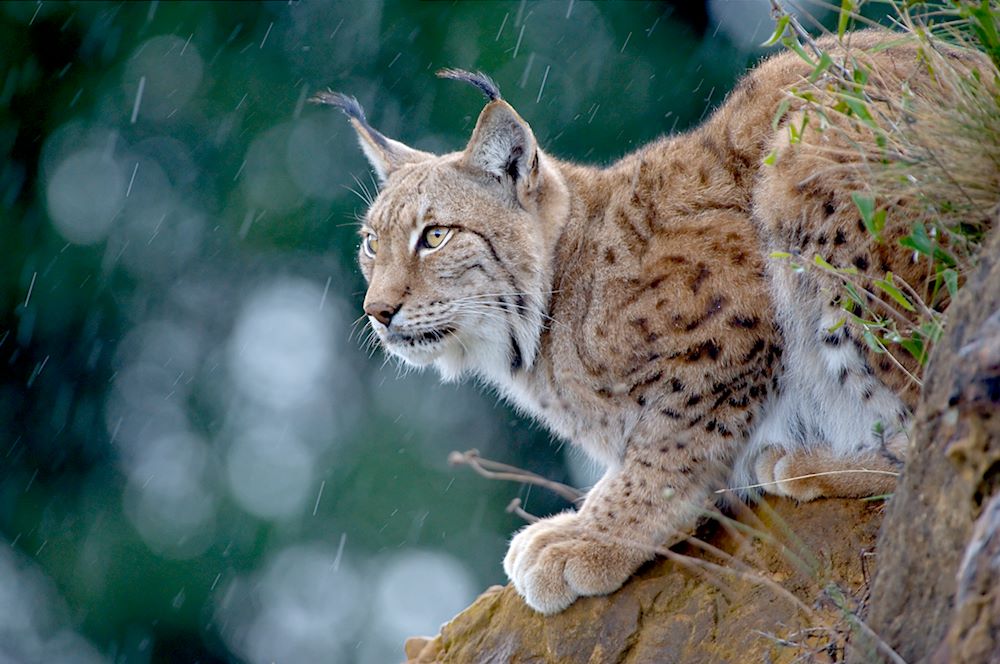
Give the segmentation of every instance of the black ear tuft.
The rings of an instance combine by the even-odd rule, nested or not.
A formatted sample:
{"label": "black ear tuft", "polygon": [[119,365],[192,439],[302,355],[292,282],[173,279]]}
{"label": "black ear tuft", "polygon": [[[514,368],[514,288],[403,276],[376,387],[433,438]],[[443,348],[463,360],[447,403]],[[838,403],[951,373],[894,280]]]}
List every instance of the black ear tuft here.
{"label": "black ear tuft", "polygon": [[488,76],[480,72],[470,72],[465,70],[449,68],[445,68],[436,72],[437,77],[465,82],[477,88],[491,101],[495,101],[502,98],[497,84]]}
{"label": "black ear tuft", "polygon": [[349,118],[359,123],[375,142],[383,148],[387,147],[387,140],[382,134],[372,128],[368,122],[363,108],[356,98],[342,93],[328,90],[314,94],[309,100],[312,103],[333,106],[341,111]]}
{"label": "black ear tuft", "polygon": [[308,100],[312,103],[330,105],[336,107],[349,117],[363,122],[367,122],[364,110],[356,98],[339,92],[329,90],[317,93]]}
{"label": "black ear tuft", "polygon": [[410,148],[404,144],[386,137],[375,129],[368,123],[364,110],[356,98],[342,93],[327,90],[314,95],[308,100],[313,103],[328,105],[338,109],[346,115],[357,133],[361,147],[380,180],[384,182],[391,173],[406,164],[410,164],[433,158],[431,154]]}

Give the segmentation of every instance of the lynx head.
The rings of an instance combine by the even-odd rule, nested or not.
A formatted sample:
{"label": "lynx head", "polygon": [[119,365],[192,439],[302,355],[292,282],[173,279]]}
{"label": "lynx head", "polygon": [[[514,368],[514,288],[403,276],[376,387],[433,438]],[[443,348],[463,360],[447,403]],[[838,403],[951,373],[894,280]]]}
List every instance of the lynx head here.
{"label": "lynx head", "polygon": [[456,379],[467,370],[497,381],[533,364],[537,354],[550,285],[550,257],[557,228],[569,213],[566,186],[553,160],[540,151],[530,127],[500,95],[496,86],[486,75],[444,69],[437,75],[477,86],[489,99],[464,150],[439,156],[416,150],[386,137],[370,126],[357,99],[333,92],[321,93],[312,100],[337,107],[351,119],[363,150],[381,182],[381,191],[367,212],[361,230],[359,261],[368,285],[363,309],[386,350],[412,366],[435,365],[446,380]]}

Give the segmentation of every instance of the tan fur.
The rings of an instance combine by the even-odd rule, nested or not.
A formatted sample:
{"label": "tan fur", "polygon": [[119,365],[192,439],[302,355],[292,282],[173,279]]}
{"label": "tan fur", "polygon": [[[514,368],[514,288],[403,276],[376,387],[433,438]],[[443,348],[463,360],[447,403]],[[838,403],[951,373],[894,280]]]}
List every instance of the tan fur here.
{"label": "tan fur", "polygon": [[[414,365],[434,364],[449,381],[469,373],[482,378],[522,409],[608,466],[580,509],[550,517],[516,534],[503,567],[527,602],[542,613],[560,611],[578,597],[613,592],[658,547],[682,536],[716,497],[713,491],[739,481],[780,481],[764,489],[803,500],[824,496],[864,496],[892,489],[886,475],[854,474],[785,482],[801,474],[850,469],[897,470],[904,429],[916,395],[894,365],[870,354],[846,326],[832,336],[827,330],[839,315],[828,285],[811,272],[797,274],[767,259],[772,250],[821,255],[834,264],[893,271],[921,284],[927,270],[891,242],[876,246],[860,224],[849,194],[861,188],[856,171],[829,169],[831,147],[855,149],[851,132],[808,131],[800,145],[789,145],[787,123],[796,121],[796,108],[776,130],[771,124],[785,91],[811,71],[793,53],[769,59],[745,77],[707,123],[691,132],[653,142],[604,169],[563,162],[539,150],[528,124],[499,98],[486,105],[466,150],[438,157],[425,156],[382,138],[362,120],[354,123],[385,187],[368,212],[364,232],[378,237],[376,257],[359,256],[369,287],[364,304],[387,350]],[[930,90],[912,47],[900,45],[871,56],[885,74],[887,95],[900,80]],[[450,228],[448,242],[433,251],[418,245],[423,228]],[[893,439],[894,454],[886,455],[871,430],[878,421]],[[855,33],[855,47],[873,46],[884,33]],[[778,156],[773,168],[761,163],[772,149]],[[396,311],[387,327],[374,316]]]}
{"label": "tan fur", "polygon": [[891,493],[895,485],[895,478],[901,469],[907,443],[905,435],[899,434],[879,453],[868,454],[861,458],[840,456],[823,447],[787,453],[772,449],[767,450],[758,457],[755,465],[758,480],[768,492],[789,497],[801,501],[807,501],[822,497],[860,498]]}

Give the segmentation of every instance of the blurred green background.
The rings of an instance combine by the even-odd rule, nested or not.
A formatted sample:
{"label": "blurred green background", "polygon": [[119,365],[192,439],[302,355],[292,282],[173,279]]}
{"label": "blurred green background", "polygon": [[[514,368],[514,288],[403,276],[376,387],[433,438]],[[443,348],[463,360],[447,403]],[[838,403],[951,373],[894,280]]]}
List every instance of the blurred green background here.
{"label": "blurred green background", "polygon": [[0,537],[0,662],[390,662],[400,660],[405,636],[428,633],[503,576],[500,564],[509,534],[522,524],[503,510],[515,495],[536,515],[565,508],[557,498],[447,467],[447,452],[475,447],[484,455],[582,486],[596,476],[589,463],[474,385],[440,386],[431,373],[404,375],[378,352],[368,356],[357,325],[364,285],[355,264],[357,219],[365,205],[352,191],[372,183],[350,127],[338,112],[305,104],[308,95],[328,86],[359,96],[376,128],[421,150],[448,151],[463,147],[483,102],[473,89],[433,78],[435,68],[451,66],[485,70],[532,126],[543,148],[561,157],[605,164],[650,139],[697,124],[756,58],[771,29],[766,0],[667,2],[0,2]]}

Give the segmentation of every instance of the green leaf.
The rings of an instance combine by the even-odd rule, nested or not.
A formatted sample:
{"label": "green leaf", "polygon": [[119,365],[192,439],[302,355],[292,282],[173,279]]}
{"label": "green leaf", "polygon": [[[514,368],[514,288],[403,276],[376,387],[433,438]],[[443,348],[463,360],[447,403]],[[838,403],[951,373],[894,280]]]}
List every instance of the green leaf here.
{"label": "green leaf", "polygon": [[783,45],[796,53],[802,59],[811,66],[816,66],[817,63],[813,61],[795,37],[787,37],[781,40]]}
{"label": "green leaf", "polygon": [[830,327],[827,331],[831,334],[835,332],[846,324],[846,317],[841,317],[834,325]]}
{"label": "green leaf", "polygon": [[866,497],[859,499],[864,502],[884,501],[888,501],[893,497],[893,493],[886,493],[888,494],[883,494]]}
{"label": "green leaf", "polygon": [[939,318],[935,318],[935,319],[923,322],[920,327],[922,335],[932,343],[936,343],[940,338],[943,332],[943,328]]}
{"label": "green leaf", "polygon": [[885,349],[870,330],[866,329],[862,332],[863,338],[871,350],[876,353],[879,354],[885,353]]}
{"label": "green leaf", "polygon": [[864,301],[856,289],[853,285],[849,283],[845,283],[844,286],[846,292],[847,292],[850,299],[859,306],[864,307]]}
{"label": "green leaf", "polygon": [[867,69],[855,60],[853,62],[854,65],[853,74],[854,81],[860,86],[864,86],[868,82],[869,74]]}
{"label": "green leaf", "polygon": [[787,98],[783,98],[780,102],[773,118],[772,119],[772,129],[777,130],[781,120],[790,108],[791,104],[791,100]]}
{"label": "green leaf", "polygon": [[792,254],[787,252],[779,251],[775,251],[770,253],[769,257],[773,259],[788,259],[792,258]]}
{"label": "green leaf", "polygon": [[793,124],[788,125],[790,143],[794,145],[801,141],[804,131],[809,122],[809,115],[804,115],[802,121],[798,127]]}
{"label": "green leaf", "polygon": [[916,312],[915,308],[905,295],[892,283],[892,273],[887,271],[885,279],[874,280],[876,285],[907,311]]}
{"label": "green leaf", "polygon": [[776,22],[775,29],[770,38],[765,42],[760,45],[763,47],[769,47],[775,45],[783,36],[790,22],[790,16],[786,14],[780,17]]}
{"label": "green leaf", "polygon": [[838,21],[838,30],[837,28],[838,37],[842,39],[850,23],[851,17],[855,7],[853,0],[842,0]]}
{"label": "green leaf", "polygon": [[956,271],[949,268],[947,268],[942,271],[942,275],[950,296],[953,298],[956,296],[958,289],[958,275]]}
{"label": "green leaf", "polygon": [[873,128],[877,128],[877,124],[867,108],[867,105],[864,101],[850,95],[845,95],[843,100],[852,113],[860,119],[867,125]]}
{"label": "green leaf", "polygon": [[899,342],[899,345],[912,355],[922,365],[924,364],[926,357],[926,349],[922,338],[915,334],[914,336],[908,339],[904,339]]}
{"label": "green leaf", "polygon": [[936,262],[940,263],[950,268],[954,268],[957,264],[956,259],[948,252],[936,244],[936,242],[930,235],[926,227],[921,223],[916,223],[913,227],[911,233],[907,236],[900,239],[899,242],[902,246],[912,249],[918,253],[931,258]]}
{"label": "green leaf", "polygon": [[826,261],[823,257],[818,254],[817,253],[814,257],[815,264],[824,269],[835,272],[838,270],[833,265]]}
{"label": "green leaf", "polygon": [[876,213],[874,199],[859,193],[852,193],[851,197],[861,216],[862,221],[869,233],[877,239],[880,239],[880,234],[885,225],[886,218],[886,214],[885,210],[878,210]]}
{"label": "green leaf", "polygon": [[852,200],[855,204],[866,223],[871,220],[874,212],[874,201],[871,197],[864,196],[858,193],[852,193],[851,196]]}
{"label": "green leaf", "polygon": [[983,48],[990,56],[995,64],[1000,63],[1000,33],[997,28],[998,20],[989,0],[982,0],[978,6],[973,3],[960,3],[960,13],[968,22]]}
{"label": "green leaf", "polygon": [[914,224],[910,234],[900,239],[899,242],[902,246],[909,248],[928,257],[933,256],[933,246],[925,225],[919,222]]}
{"label": "green leaf", "polygon": [[822,52],[820,59],[813,71],[808,78],[810,83],[815,83],[822,75],[834,62],[827,52]]}
{"label": "green leaf", "polygon": [[949,253],[940,247],[936,245],[933,250],[933,254],[934,260],[950,267],[955,267],[957,263],[956,259]]}
{"label": "green leaf", "polygon": [[885,209],[879,209],[873,217],[872,222],[874,230],[873,234],[878,237],[885,226],[887,213]]}
{"label": "green leaf", "polygon": [[853,324],[862,328],[863,329],[868,329],[868,328],[876,325],[875,323],[852,313],[850,315],[850,320]]}

